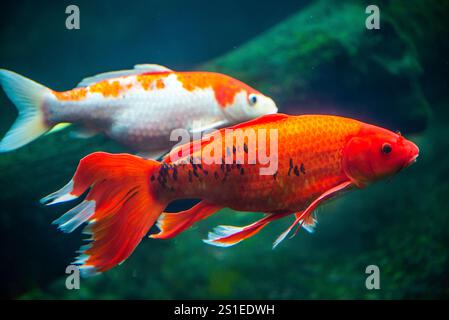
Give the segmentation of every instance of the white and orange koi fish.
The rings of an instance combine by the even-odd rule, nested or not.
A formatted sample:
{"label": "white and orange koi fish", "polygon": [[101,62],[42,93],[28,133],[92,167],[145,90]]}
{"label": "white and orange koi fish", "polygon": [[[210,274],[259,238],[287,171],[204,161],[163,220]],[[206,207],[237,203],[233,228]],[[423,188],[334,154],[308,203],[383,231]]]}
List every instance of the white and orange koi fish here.
{"label": "white and orange koi fish", "polygon": [[[103,133],[114,140],[150,158],[156,158],[169,151],[176,142],[170,141],[170,133],[175,129],[181,128],[193,131],[207,130],[249,120],[265,114],[277,113],[277,108],[273,100],[238,80],[223,74],[207,72],[176,72],[160,65],[144,64],[135,66],[133,70],[114,71],[86,78],[74,89],[62,92],[56,92],[33,81],[8,70],[0,69],[0,84],[19,111],[18,119],[0,142],[0,152],[7,152],[23,146],[49,131],[55,131],[63,125],[73,124],[81,128],[83,138],[98,133]],[[200,128],[192,128],[194,122],[201,122]]]}

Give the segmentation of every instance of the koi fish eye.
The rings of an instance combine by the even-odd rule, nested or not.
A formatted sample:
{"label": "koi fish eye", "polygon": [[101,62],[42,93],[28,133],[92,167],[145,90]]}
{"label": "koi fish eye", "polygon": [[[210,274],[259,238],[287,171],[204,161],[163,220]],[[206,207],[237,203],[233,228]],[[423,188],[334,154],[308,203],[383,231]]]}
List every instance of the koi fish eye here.
{"label": "koi fish eye", "polygon": [[248,97],[249,104],[252,106],[254,106],[257,102],[257,95],[253,94],[250,94]]}
{"label": "koi fish eye", "polygon": [[384,143],[381,148],[382,153],[385,154],[389,154],[392,150],[392,146],[388,143]]}

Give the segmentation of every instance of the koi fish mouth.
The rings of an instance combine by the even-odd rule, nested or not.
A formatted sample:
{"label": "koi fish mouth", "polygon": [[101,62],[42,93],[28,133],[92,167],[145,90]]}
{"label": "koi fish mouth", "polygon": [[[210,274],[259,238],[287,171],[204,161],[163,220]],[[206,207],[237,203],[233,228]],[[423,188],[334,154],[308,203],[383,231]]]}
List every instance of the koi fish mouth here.
{"label": "koi fish mouth", "polygon": [[410,155],[411,155],[407,162],[406,161],[403,167],[403,168],[407,168],[408,167],[416,162],[419,155],[419,149],[417,145],[410,141],[409,140],[410,150]]}
{"label": "koi fish mouth", "polygon": [[407,162],[405,167],[407,167],[415,163],[416,162],[419,155],[420,154],[417,154],[415,155]]}
{"label": "koi fish mouth", "polygon": [[412,143],[412,148],[410,152],[411,154],[410,158],[397,170],[396,174],[400,172],[404,169],[410,166],[416,162],[419,155],[419,149],[416,145]]}
{"label": "koi fish mouth", "polygon": [[404,169],[408,167],[417,161],[417,159],[419,155],[420,154],[417,154],[413,156],[406,162],[400,167],[399,167],[395,173],[395,175],[399,173]]}

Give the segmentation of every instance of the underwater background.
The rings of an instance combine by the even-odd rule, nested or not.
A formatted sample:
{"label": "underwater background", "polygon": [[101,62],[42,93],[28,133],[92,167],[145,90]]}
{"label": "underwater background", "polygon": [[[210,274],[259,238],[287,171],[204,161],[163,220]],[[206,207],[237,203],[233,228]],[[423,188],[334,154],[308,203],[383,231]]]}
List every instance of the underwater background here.
{"label": "underwater background", "polygon": [[[242,80],[273,98],[282,112],[291,114],[312,113],[339,114],[397,130],[420,146],[418,163],[391,179],[347,194],[321,207],[318,212],[319,225],[314,235],[303,231],[272,251],[272,242],[292,221],[285,219],[269,226],[256,236],[232,248],[211,247],[201,241],[213,227],[220,224],[243,225],[257,219],[258,214],[236,214],[226,209],[168,241],[144,239],[127,261],[102,275],[81,280],[81,290],[67,290],[65,269],[72,261],[84,237],[80,231],[69,234],[60,233],[51,222],[69,208],[70,204],[49,210],[38,203],[40,198],[58,189],[70,179],[80,158],[94,151],[124,152],[128,150],[102,136],[81,140],[71,138],[68,130],[45,136],[16,151],[0,155],[0,294],[3,299],[403,299],[449,298],[449,25],[449,1],[250,1],[28,1],[0,2],[0,67],[20,73],[55,90],[69,90],[84,77],[102,72],[129,68],[138,63],[159,63],[175,70],[197,69],[222,72]],[[0,136],[4,135],[16,117],[16,109],[0,89]],[[81,15],[81,30],[67,30],[65,8],[71,4],[79,5]],[[365,267],[374,264],[380,267],[381,290],[367,290]],[[367,30],[365,7],[375,3],[380,9],[380,30]],[[175,211],[190,206],[187,202],[180,202],[170,207]]]}

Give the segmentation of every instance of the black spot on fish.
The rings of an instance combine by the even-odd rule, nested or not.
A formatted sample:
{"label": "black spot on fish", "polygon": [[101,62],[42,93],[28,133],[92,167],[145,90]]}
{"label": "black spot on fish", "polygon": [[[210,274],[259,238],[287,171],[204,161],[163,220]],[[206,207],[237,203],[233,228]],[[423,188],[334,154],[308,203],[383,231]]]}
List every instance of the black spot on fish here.
{"label": "black spot on fish", "polygon": [[299,170],[297,164],[294,168],[294,172],[296,176],[299,176],[300,172],[299,174]]}
{"label": "black spot on fish", "polygon": [[305,168],[303,163],[301,163],[300,167],[300,171],[304,174],[306,174]]}
{"label": "black spot on fish", "polygon": [[288,176],[290,176],[290,174],[293,168],[293,161],[290,157],[290,161],[289,162],[290,164],[288,172]]}
{"label": "black spot on fish", "polygon": [[172,176],[175,181],[177,180],[177,174],[178,176],[177,169],[176,167],[173,167],[173,175]]}
{"label": "black spot on fish", "polygon": [[226,171],[224,176],[222,180],[222,182],[224,182],[228,176],[228,171]]}
{"label": "black spot on fish", "polygon": [[194,164],[192,160],[191,163],[191,165],[193,170],[193,174],[195,177],[199,177],[197,170],[197,169],[199,165]]}
{"label": "black spot on fish", "polygon": [[164,163],[161,167],[159,171],[159,176],[160,176],[166,180],[166,176],[168,175],[168,166]]}
{"label": "black spot on fish", "polygon": [[160,185],[165,187],[165,183],[164,179],[160,174],[157,179],[157,181],[158,181]]}

